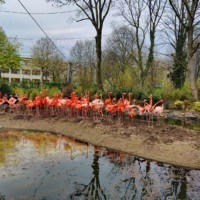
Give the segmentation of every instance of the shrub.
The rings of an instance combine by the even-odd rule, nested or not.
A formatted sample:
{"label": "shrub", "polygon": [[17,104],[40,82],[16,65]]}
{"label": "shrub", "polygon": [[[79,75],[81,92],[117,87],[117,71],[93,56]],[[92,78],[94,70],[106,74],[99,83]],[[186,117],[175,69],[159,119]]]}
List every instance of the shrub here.
{"label": "shrub", "polygon": [[12,93],[12,89],[11,88],[6,81],[2,80],[0,80],[0,90],[3,96],[4,94],[11,95]]}
{"label": "shrub", "polygon": [[185,110],[189,108],[190,108],[191,104],[192,103],[188,100],[184,100],[183,102],[184,104],[184,108]]}
{"label": "shrub", "polygon": [[47,89],[47,94],[45,94],[51,98],[56,94],[60,94],[61,92],[59,88],[57,87],[53,87],[49,89]]}
{"label": "shrub", "polygon": [[185,83],[183,87],[182,88],[174,89],[173,89],[171,93],[171,97],[173,100],[178,99],[183,100],[187,99],[188,100],[192,100],[192,95],[190,87],[188,83]]}
{"label": "shrub", "polygon": [[17,88],[19,87],[13,89],[15,94],[18,96],[24,95],[25,94],[25,90],[22,88]]}
{"label": "shrub", "polygon": [[39,89],[31,88],[33,89],[29,89],[29,98],[32,99],[33,99],[40,94],[40,93]]}
{"label": "shrub", "polygon": [[193,105],[193,109],[199,112],[200,112],[200,102],[198,101],[199,102],[194,102]]}
{"label": "shrub", "polygon": [[183,101],[177,100],[176,100],[174,104],[175,104],[176,108],[180,110],[181,109],[183,109],[184,103]]}
{"label": "shrub", "polygon": [[70,97],[73,90],[74,90],[74,86],[73,85],[69,85],[65,87],[62,89],[63,96],[66,97]]}

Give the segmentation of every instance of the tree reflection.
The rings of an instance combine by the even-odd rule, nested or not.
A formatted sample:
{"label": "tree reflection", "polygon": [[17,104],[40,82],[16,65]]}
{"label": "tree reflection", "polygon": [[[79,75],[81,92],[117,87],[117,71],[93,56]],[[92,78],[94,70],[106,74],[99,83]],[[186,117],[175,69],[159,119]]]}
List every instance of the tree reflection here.
{"label": "tree reflection", "polygon": [[6,198],[4,194],[3,196],[0,192],[0,200],[5,200]]}
{"label": "tree reflection", "polygon": [[100,158],[99,154],[99,150],[100,149],[96,148],[94,154],[93,162],[91,166],[93,171],[92,174],[93,175],[91,180],[87,185],[78,183],[74,183],[76,184],[76,191],[72,194],[70,195],[70,199],[75,199],[78,197],[84,197],[84,199],[93,200],[99,200],[106,199],[106,195],[105,195],[103,190],[102,190],[99,178],[99,158]]}
{"label": "tree reflection", "polygon": [[6,161],[6,156],[10,151],[15,149],[16,147],[16,145],[19,140],[17,136],[13,135],[12,135],[8,132],[1,132],[0,143],[0,165],[5,163]]}
{"label": "tree reflection", "polygon": [[117,197],[124,200],[133,199],[187,199],[187,182],[186,178],[187,174],[186,170],[173,167],[167,167],[164,165],[159,165],[153,162],[148,161],[144,160],[135,160],[134,162],[129,159],[126,162],[126,166],[124,170],[127,170],[126,178],[120,181],[115,188],[115,192],[117,193]]}

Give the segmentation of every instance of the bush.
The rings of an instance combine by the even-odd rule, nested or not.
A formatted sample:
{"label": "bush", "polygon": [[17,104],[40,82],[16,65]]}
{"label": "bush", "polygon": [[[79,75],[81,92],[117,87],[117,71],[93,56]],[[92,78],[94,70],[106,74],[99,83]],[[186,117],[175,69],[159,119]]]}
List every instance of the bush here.
{"label": "bush", "polygon": [[40,93],[39,89],[33,88],[28,90],[29,92],[29,96],[28,94],[29,98],[29,99],[33,99],[40,94]]}
{"label": "bush", "polygon": [[185,110],[191,107],[191,102],[189,100],[185,100],[183,101],[184,105],[184,108]]}
{"label": "bush", "polygon": [[175,104],[176,108],[180,110],[181,109],[183,109],[184,103],[183,101],[177,100],[176,100],[174,104]]}
{"label": "bush", "polygon": [[3,95],[8,94],[6,95],[11,95],[12,94],[12,90],[8,83],[6,81],[2,80],[0,80],[0,90],[2,94]]}
{"label": "bush", "polygon": [[73,90],[74,90],[74,86],[73,85],[69,85],[65,87],[62,89],[63,96],[66,97],[70,97]]}
{"label": "bush", "polygon": [[183,87],[178,89],[173,89],[171,95],[173,100],[178,99],[183,100],[187,99],[188,100],[192,100],[192,95],[190,87],[188,83],[185,83]]}
{"label": "bush", "polygon": [[48,83],[45,83],[43,84],[49,88],[56,88],[56,87],[60,89],[62,88],[62,84],[58,82],[52,82]]}
{"label": "bush", "polygon": [[22,88],[17,88],[19,87],[12,89],[14,90],[14,94],[17,94],[15,95],[20,96],[26,94],[24,89]]}
{"label": "bush", "polygon": [[54,88],[47,89],[46,93],[47,91],[47,94],[45,94],[51,98],[56,94],[60,94],[61,92],[59,88],[57,87],[52,87]]}
{"label": "bush", "polygon": [[198,101],[199,102],[194,102],[193,105],[193,109],[199,112],[200,112],[200,102]]}

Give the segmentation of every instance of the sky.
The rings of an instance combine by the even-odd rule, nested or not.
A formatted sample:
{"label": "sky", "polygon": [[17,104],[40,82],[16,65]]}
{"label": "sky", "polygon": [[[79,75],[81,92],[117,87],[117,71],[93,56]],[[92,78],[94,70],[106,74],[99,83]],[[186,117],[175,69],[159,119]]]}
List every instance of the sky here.
{"label": "sky", "polygon": [[[76,7],[68,6],[64,6],[60,8],[56,6],[51,3],[48,3],[44,0],[20,0],[21,2],[32,15],[38,23],[47,34],[54,42],[61,52],[65,55],[66,59],[70,59],[70,50],[78,40],[91,39],[95,38],[95,32],[94,28],[89,21],[76,22],[69,19],[75,16]],[[46,36],[45,35],[36,24],[31,17],[27,14],[20,14],[22,13],[26,13],[26,11],[22,6],[18,0],[5,0],[6,4],[0,5],[0,27],[2,27],[8,37],[17,37],[18,41],[23,45],[20,51],[21,55],[25,57],[29,57],[31,52],[31,48],[35,43],[39,39]],[[104,40],[111,32],[112,15],[110,15],[105,22],[103,30]],[[67,12],[69,13],[49,14],[33,14],[36,13],[44,13]],[[18,13],[11,13],[16,12]]]}

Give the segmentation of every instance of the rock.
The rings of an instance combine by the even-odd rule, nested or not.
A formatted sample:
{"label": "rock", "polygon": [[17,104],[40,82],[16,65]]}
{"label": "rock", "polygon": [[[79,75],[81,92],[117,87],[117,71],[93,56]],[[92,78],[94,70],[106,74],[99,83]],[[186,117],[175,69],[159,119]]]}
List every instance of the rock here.
{"label": "rock", "polygon": [[197,120],[199,118],[197,116],[192,113],[186,113],[184,117],[189,120]]}

